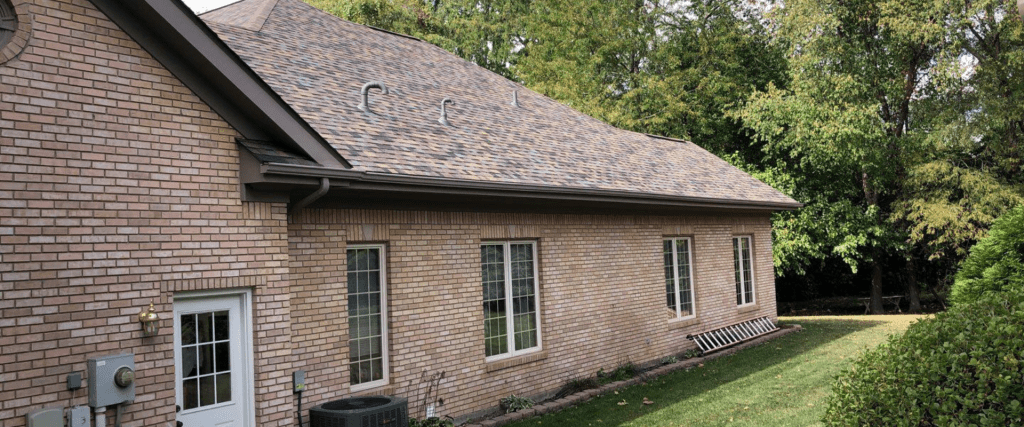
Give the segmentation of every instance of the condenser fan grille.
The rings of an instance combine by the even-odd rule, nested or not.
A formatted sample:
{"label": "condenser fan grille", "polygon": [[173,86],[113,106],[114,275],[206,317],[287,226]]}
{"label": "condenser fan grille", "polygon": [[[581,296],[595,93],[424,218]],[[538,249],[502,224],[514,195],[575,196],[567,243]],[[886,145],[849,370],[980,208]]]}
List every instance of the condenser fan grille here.
{"label": "condenser fan grille", "polygon": [[368,398],[353,398],[334,401],[322,405],[323,409],[335,411],[356,410],[367,409],[386,405],[392,402],[392,399],[377,397],[372,397]]}

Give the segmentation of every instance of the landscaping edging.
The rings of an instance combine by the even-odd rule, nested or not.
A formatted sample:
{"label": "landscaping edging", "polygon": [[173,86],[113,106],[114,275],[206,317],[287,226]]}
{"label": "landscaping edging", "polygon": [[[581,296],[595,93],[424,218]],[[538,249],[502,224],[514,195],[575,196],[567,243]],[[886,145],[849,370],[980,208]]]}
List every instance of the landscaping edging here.
{"label": "landscaping edging", "polygon": [[802,330],[801,325],[780,325],[780,329],[760,337],[714,353],[709,355],[687,359],[674,363],[657,367],[633,378],[626,380],[609,383],[597,388],[586,390],[552,401],[546,402],[531,408],[464,425],[464,427],[500,427],[523,419],[558,411],[600,395],[653,379],[681,369],[688,369],[714,359],[733,354],[741,350],[762,344],[768,341]]}

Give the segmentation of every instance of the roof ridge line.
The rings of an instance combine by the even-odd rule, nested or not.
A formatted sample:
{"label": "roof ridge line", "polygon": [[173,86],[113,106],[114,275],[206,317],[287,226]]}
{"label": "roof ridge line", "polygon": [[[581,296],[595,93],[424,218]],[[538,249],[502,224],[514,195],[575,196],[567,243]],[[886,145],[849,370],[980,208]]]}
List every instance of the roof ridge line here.
{"label": "roof ridge line", "polygon": [[[355,24],[362,25],[368,28],[376,30],[382,32],[422,42],[426,42],[421,39],[414,36],[392,31],[370,25],[357,23]],[[337,18],[345,20],[345,21],[355,23],[354,21],[348,21],[343,18],[332,15]]]}
{"label": "roof ridge line", "polygon": [[694,144],[692,143],[694,142],[690,141],[676,138],[666,136],[647,133],[642,133],[645,135],[649,137],[659,139],[677,142]]}

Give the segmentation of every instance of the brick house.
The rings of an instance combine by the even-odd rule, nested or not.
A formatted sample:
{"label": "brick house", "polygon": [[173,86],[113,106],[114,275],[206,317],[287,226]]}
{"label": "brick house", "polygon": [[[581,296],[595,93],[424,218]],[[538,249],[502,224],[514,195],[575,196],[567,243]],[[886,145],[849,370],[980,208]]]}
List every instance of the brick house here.
{"label": "brick house", "polygon": [[[440,412],[463,418],[490,410],[507,394],[540,395],[559,389],[566,380],[625,362],[644,363],[694,348],[685,336],[757,317],[776,318],[769,213],[801,205],[691,143],[613,128],[419,40],[339,20],[296,0],[246,0],[196,17],[178,0],[0,0],[0,427],[23,426],[27,412],[46,407],[86,404],[86,392],[67,390],[67,374],[86,371],[87,358],[133,352],[136,366],[136,396],[123,413],[126,426],[205,425],[223,418],[239,426],[296,425],[291,374],[299,369],[307,373],[306,406],[355,395],[385,394],[409,397],[412,415],[422,414],[423,375],[446,372],[437,395],[445,400]],[[145,336],[137,317],[152,302],[160,319],[158,333]]]}

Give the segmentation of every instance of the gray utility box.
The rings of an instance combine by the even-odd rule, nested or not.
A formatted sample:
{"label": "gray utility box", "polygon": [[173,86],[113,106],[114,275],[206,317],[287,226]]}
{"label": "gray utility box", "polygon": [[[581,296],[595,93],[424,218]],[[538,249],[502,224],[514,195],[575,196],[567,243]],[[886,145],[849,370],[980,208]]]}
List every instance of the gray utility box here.
{"label": "gray utility box", "polygon": [[94,408],[110,406],[133,401],[135,400],[134,363],[134,354],[122,354],[88,359],[87,363],[88,377],[88,394],[89,406]]}
{"label": "gray utility box", "polygon": [[63,427],[64,425],[63,408],[46,408],[44,409],[36,410],[26,414],[26,427]]}

